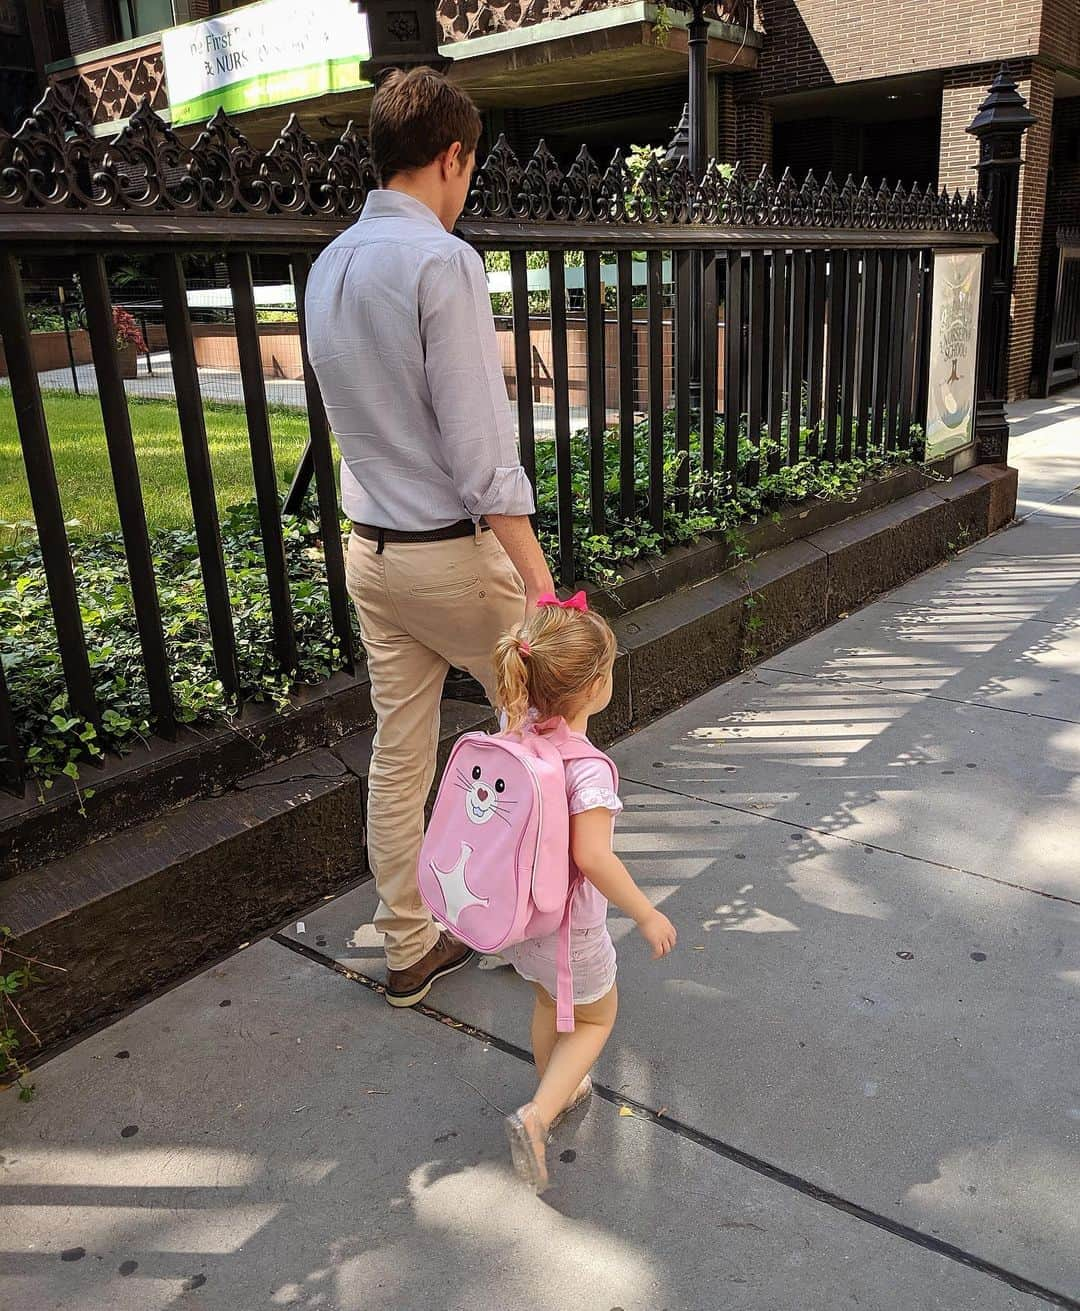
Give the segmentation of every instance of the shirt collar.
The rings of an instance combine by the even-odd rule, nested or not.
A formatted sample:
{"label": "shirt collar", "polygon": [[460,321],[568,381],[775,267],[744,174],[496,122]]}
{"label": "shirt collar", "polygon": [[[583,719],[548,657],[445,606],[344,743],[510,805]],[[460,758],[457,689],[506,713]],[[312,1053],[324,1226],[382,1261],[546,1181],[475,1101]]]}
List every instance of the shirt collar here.
{"label": "shirt collar", "polygon": [[360,216],[361,220],[384,218],[410,218],[428,223],[444,232],[443,226],[437,215],[426,204],[407,194],[396,190],[378,189],[369,193]]}

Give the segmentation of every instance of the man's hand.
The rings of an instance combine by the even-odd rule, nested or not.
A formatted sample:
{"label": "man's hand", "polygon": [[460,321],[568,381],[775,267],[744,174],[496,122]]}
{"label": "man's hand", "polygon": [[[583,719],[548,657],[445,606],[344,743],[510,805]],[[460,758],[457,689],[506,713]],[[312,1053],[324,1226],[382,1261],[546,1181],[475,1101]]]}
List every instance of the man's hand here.
{"label": "man's hand", "polygon": [[553,594],[555,590],[553,581],[549,581],[533,589],[526,587],[526,594],[525,605],[526,619],[537,607],[539,598],[546,594]]}

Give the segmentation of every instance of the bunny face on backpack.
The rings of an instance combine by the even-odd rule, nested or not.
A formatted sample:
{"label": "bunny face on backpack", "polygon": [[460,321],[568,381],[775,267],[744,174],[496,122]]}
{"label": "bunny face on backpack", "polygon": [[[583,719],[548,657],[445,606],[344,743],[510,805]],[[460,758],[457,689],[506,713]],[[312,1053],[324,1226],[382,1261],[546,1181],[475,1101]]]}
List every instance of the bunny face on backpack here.
{"label": "bunny face on backpack", "polygon": [[[417,877],[420,894],[435,918],[466,944],[488,954],[515,943],[569,929],[571,892],[566,760],[602,755],[583,739],[571,739],[563,724],[558,732],[542,734],[531,728],[516,734],[467,734],[456,743],[447,765],[418,861]],[[572,1027],[572,1005],[564,998],[562,1021]]]}
{"label": "bunny face on backpack", "polygon": [[435,915],[463,941],[488,952],[505,942],[519,913],[516,879],[512,874],[519,862],[528,863],[528,840],[534,828],[532,811],[536,790],[535,778],[523,760],[490,744],[497,740],[474,734],[459,741],[449,761],[419,861],[418,878],[421,894]]}
{"label": "bunny face on backpack", "polygon": [[465,794],[465,815],[473,824],[482,825],[495,818],[499,818],[509,825],[510,821],[505,808],[518,803],[516,799],[506,795],[506,780],[500,777],[492,779],[484,777],[483,765],[476,763],[467,775],[461,767],[456,768],[457,785]]}

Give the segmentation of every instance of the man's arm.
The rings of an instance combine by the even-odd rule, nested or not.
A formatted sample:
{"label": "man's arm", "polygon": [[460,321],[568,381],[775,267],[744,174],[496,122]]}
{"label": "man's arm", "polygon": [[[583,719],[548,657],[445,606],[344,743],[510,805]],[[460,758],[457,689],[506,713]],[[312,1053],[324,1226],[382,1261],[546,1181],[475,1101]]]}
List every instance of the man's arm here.
{"label": "man's arm", "polygon": [[542,592],[553,589],[552,578],[529,519],[535,507],[534,493],[521,463],[505,386],[483,264],[476,252],[465,246],[440,266],[433,264],[421,288],[420,312],[426,376],[448,470],[470,516],[487,520],[524,581],[530,605]]}
{"label": "man's arm", "polygon": [[520,515],[511,516],[488,513],[485,517],[524,582],[526,589],[526,614],[533,609],[539,596],[555,590],[552,576],[528,516]]}

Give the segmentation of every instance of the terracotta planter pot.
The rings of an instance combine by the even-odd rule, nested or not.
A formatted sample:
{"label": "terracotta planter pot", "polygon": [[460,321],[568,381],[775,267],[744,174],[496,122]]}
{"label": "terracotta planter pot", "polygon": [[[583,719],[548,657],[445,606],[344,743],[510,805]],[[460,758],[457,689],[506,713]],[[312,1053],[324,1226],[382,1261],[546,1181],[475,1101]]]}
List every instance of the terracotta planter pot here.
{"label": "terracotta planter pot", "polygon": [[117,353],[122,379],[136,379],[138,371],[138,354],[134,344],[128,344],[118,348]]}

